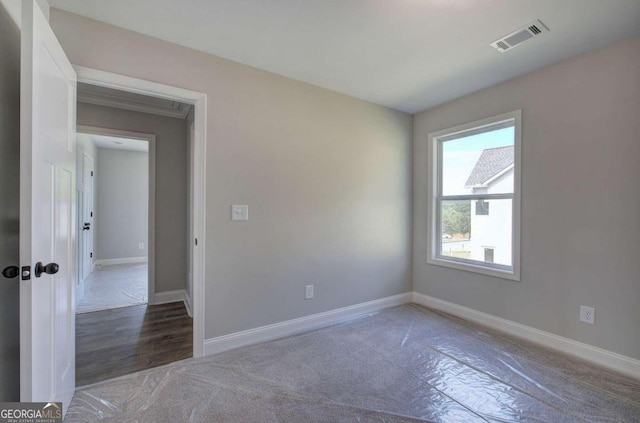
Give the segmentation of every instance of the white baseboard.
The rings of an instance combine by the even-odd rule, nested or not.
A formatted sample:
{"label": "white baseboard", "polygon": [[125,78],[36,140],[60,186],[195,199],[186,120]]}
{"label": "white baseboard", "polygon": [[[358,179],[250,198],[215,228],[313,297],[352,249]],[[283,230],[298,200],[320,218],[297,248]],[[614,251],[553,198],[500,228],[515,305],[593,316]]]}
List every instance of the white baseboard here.
{"label": "white baseboard", "polygon": [[164,304],[168,303],[185,301],[186,293],[187,292],[184,289],[178,290],[159,292],[154,294],[153,301],[150,303],[154,305]]}
{"label": "white baseboard", "polygon": [[412,299],[414,303],[445,312],[489,327],[506,333],[513,336],[527,340],[600,365],[640,379],[640,361],[629,357],[580,342],[508,320],[453,303],[442,300],[419,293],[413,292]]}
{"label": "white baseboard", "polygon": [[149,258],[145,256],[143,257],[117,258],[115,259],[99,259],[95,261],[94,266],[106,266],[115,265],[130,264],[147,263]]}
{"label": "white baseboard", "polygon": [[187,294],[186,290],[182,289],[181,290],[177,290],[161,292],[155,294],[153,300],[149,304],[156,305],[165,304],[169,303],[178,302],[183,302],[188,313],[189,317],[193,318],[191,308],[191,300]]}
{"label": "white baseboard", "polygon": [[[640,378],[640,361],[629,357],[544,331],[456,304],[419,293],[413,292],[393,296],[278,323],[260,327],[205,340],[205,355],[211,355],[241,347],[269,341],[332,325],[366,313],[411,302],[448,313],[489,327],[519,338],[583,359],[620,372],[636,378]],[[189,311],[191,305],[187,305],[186,294],[182,289],[183,297],[171,301],[184,301]]]}
{"label": "white baseboard", "polygon": [[190,296],[186,290],[185,289],[184,300],[185,307],[189,316],[189,317],[193,318],[191,304],[191,300]]}
{"label": "white baseboard", "polygon": [[362,314],[393,306],[409,303],[412,297],[411,292],[397,295],[350,306],[308,316],[221,336],[205,340],[205,355],[211,355],[241,347],[269,341],[332,325],[352,318]]}

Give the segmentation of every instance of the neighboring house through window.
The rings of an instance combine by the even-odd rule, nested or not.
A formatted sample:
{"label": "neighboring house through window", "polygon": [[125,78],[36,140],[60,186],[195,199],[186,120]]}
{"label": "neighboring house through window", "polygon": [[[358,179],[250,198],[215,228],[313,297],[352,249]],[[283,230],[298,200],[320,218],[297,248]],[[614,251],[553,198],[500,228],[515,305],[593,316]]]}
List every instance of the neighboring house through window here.
{"label": "neighboring house through window", "polygon": [[433,264],[519,280],[520,184],[520,110],[429,134],[429,151],[433,156],[431,176],[434,182],[431,186],[432,209],[429,218],[432,231],[428,261]]}
{"label": "neighboring house through window", "polygon": [[[512,205],[510,201],[481,199],[476,201],[475,213],[470,216],[470,225],[473,242],[469,244],[470,250],[470,258],[488,263],[497,263],[509,266],[512,262],[512,243],[510,226],[512,214]],[[483,149],[465,184],[472,194],[488,194],[513,192],[514,180],[514,145]],[[491,252],[487,253],[486,245],[492,245]],[[489,214],[490,206],[493,202],[492,215]],[[512,137],[507,141],[505,136],[505,141],[512,142]]]}

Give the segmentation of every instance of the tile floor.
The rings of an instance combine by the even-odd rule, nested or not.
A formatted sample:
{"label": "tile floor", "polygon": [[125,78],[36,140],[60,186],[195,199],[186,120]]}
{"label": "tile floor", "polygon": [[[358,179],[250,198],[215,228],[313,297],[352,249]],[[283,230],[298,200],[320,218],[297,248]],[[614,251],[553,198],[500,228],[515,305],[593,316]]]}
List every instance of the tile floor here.
{"label": "tile floor", "polygon": [[141,264],[114,265],[108,266],[97,266],[93,273],[87,278],[84,297],[76,308],[76,313],[83,313],[142,304],[146,303],[148,298],[148,266],[146,262]]}
{"label": "tile floor", "polygon": [[67,422],[361,422],[616,422],[640,422],[640,381],[622,375],[453,317],[415,305],[404,305],[369,314],[342,324],[205,358],[190,359],[86,387],[77,391],[67,414]]}

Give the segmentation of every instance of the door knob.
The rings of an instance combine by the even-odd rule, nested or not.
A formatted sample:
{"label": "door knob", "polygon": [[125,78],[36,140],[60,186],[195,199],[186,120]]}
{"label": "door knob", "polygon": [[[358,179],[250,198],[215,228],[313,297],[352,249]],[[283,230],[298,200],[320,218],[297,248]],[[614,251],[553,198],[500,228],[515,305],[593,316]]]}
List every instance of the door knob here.
{"label": "door knob", "polygon": [[35,277],[39,277],[44,273],[52,275],[57,273],[59,269],[59,265],[56,263],[50,263],[46,265],[43,265],[42,262],[37,262],[34,269]]}
{"label": "door knob", "polygon": [[86,221],[83,226],[83,230],[90,230],[90,223],[86,223]]}
{"label": "door knob", "polygon": [[18,276],[20,272],[19,268],[16,266],[8,266],[3,269],[2,274],[5,278],[14,278]]}

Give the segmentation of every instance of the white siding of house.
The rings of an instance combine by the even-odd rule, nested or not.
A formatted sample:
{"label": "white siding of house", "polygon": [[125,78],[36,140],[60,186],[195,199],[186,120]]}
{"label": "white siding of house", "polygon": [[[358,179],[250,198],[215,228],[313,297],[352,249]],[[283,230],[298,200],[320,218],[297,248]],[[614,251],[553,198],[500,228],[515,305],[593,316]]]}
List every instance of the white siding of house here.
{"label": "white siding of house", "polygon": [[[484,261],[485,254],[484,248],[494,248],[494,263],[506,265],[512,265],[512,203],[508,200],[494,200],[489,202],[489,215],[476,215],[476,202],[472,200],[471,209],[471,226],[470,247],[472,260]],[[513,191],[513,168],[494,181],[486,188],[477,188],[472,191],[475,193],[485,193],[489,194],[511,192]]]}

